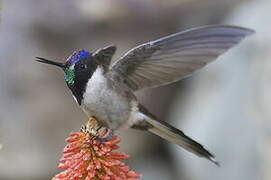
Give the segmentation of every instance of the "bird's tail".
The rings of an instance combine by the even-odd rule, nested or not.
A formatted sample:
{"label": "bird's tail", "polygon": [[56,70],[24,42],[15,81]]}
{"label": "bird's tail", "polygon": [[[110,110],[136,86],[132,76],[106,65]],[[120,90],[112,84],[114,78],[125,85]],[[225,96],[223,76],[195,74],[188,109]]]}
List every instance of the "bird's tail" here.
{"label": "bird's tail", "polygon": [[145,121],[149,124],[147,130],[163,138],[180,146],[190,152],[200,157],[203,157],[211,161],[217,165],[219,165],[219,164],[215,159],[213,154],[212,154],[207,150],[200,144],[194,140],[184,134],[183,132],[176,128],[165,122],[160,121],[152,119],[153,118],[146,118]]}

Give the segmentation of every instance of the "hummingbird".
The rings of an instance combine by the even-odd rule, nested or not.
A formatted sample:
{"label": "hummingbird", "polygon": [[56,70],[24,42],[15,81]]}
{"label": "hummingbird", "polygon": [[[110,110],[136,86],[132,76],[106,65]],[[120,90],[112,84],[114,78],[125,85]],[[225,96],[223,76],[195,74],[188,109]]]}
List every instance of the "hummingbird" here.
{"label": "hummingbird", "polygon": [[204,157],[218,165],[213,154],[208,151],[202,145],[186,135],[180,130],[164,121],[160,120],[143,106],[137,99],[135,95],[136,91],[146,88],[153,88],[169,84],[183,79],[216,59],[228,50],[236,45],[244,38],[254,33],[253,30],[236,26],[222,25],[211,25],[194,28],[142,44],[130,50],[126,53],[118,60],[111,64],[112,57],[116,51],[116,46],[112,45],[97,50],[92,53],[84,50],[79,50],[70,55],[64,63],[54,61],[40,57],[36,57],[38,62],[44,63],[56,66],[60,68],[64,71],[64,79],[75,100],[88,117],[95,117],[101,126],[111,129],[113,131],[122,128],[129,128],[148,131],[178,145],[188,151],[200,157]]}

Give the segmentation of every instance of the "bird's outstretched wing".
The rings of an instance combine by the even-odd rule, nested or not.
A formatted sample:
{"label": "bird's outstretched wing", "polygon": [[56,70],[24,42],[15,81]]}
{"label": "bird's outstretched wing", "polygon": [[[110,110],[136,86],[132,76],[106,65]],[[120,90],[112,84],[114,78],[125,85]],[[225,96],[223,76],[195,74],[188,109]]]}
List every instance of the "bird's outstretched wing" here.
{"label": "bird's outstretched wing", "polygon": [[245,37],[254,33],[254,31],[249,29],[233,26],[214,25],[216,26],[206,26],[193,29],[178,33],[153,41],[140,45],[132,49],[112,65],[108,73],[113,78],[117,78],[122,81],[132,89],[135,91],[144,88],[151,87],[155,87],[171,83],[179,80],[185,77],[191,73],[201,68],[214,60],[220,55],[232,47],[236,45]]}

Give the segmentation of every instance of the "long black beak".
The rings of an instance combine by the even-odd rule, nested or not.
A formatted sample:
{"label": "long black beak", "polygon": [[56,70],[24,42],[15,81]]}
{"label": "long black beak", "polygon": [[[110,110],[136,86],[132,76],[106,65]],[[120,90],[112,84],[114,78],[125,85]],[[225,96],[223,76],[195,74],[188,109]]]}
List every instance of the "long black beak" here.
{"label": "long black beak", "polygon": [[63,68],[65,67],[65,64],[57,62],[50,60],[40,57],[35,57],[38,59],[36,61],[43,63],[52,65],[57,66]]}

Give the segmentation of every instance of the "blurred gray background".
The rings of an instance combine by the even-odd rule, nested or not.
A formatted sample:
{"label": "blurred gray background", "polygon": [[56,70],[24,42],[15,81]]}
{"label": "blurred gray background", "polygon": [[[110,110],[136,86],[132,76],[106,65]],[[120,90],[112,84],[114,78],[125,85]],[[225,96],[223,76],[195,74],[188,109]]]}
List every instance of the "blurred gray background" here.
{"label": "blurred gray background", "polygon": [[106,45],[115,44],[118,48],[115,60],[132,47],[151,40],[192,27],[210,24],[230,24],[253,28],[257,33],[204,69],[196,73],[190,78],[164,87],[137,92],[139,99],[155,114],[161,119],[171,123],[204,145],[215,154],[221,164],[220,168],[181,149],[151,134],[138,131],[119,131],[122,138],[122,150],[133,156],[127,163],[130,167],[143,174],[143,180],[270,180],[271,156],[271,90],[271,26],[269,21],[271,16],[271,0],[265,0],[106,0],[1,0],[0,54],[0,180],[48,180],[60,171],[57,167],[62,149],[65,145],[65,139],[71,131],[78,131],[87,118],[77,106],[64,82],[62,72],[58,69],[36,63],[33,57],[38,56],[64,61],[74,50],[83,49],[93,51]]}

